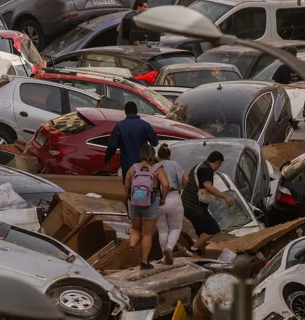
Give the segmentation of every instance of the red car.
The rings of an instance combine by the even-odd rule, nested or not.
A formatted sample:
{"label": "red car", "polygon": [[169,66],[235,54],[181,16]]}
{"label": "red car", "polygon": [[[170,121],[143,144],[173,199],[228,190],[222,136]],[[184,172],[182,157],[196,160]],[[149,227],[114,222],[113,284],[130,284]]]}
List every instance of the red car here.
{"label": "red car", "polygon": [[[116,174],[120,166],[119,150],[112,159],[110,168],[105,167],[104,162],[104,158],[108,144],[109,137],[116,123],[125,118],[125,112],[109,109],[80,108],[75,112],[61,116],[49,122],[42,124],[35,134],[32,140],[28,142],[25,152],[26,154],[37,157],[39,164],[39,171],[44,173],[61,174],[95,175],[96,174],[107,173]],[[141,115],[142,119],[147,121],[152,125],[160,140],[179,140],[207,138],[213,137],[211,135],[197,128],[187,125],[155,116],[149,116]]]}
{"label": "red car", "polygon": [[134,101],[137,105],[139,113],[151,115],[159,114],[162,115],[166,115],[173,104],[167,99],[153,90],[142,85],[126,79],[109,75],[110,76],[102,76],[95,72],[86,73],[86,71],[78,71],[76,68],[75,71],[59,70],[42,71],[35,75],[35,78],[52,81],[75,87],[79,89],[92,91],[96,93],[107,97],[120,103],[123,111],[125,104],[129,101]]}

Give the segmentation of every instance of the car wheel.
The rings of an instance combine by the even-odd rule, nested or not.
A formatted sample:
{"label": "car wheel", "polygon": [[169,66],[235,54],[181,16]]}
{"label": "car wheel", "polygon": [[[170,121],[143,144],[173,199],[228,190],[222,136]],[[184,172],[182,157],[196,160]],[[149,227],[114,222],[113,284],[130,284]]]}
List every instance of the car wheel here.
{"label": "car wheel", "polygon": [[290,309],[294,314],[297,319],[304,319],[305,317],[305,291],[298,291],[289,295],[287,301]]}
{"label": "car wheel", "polygon": [[43,33],[39,24],[39,23],[33,20],[28,20],[18,25],[18,30],[28,35],[39,52],[40,52],[45,48],[47,44],[47,40]]}
{"label": "car wheel", "polygon": [[7,144],[13,144],[17,138],[16,134],[12,131],[4,129],[5,128],[0,128],[0,145]]}
{"label": "car wheel", "polygon": [[101,315],[103,310],[103,306],[101,298],[94,292],[88,289],[77,286],[66,286],[64,287],[56,288],[49,292],[51,299],[58,309],[66,314],[84,319],[93,319],[91,320],[99,319]]}

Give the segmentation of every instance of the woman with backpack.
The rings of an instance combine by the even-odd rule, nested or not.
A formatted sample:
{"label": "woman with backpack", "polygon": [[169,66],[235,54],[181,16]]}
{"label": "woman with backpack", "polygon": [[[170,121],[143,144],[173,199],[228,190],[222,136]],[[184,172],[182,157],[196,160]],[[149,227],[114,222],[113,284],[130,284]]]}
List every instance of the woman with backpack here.
{"label": "woman with backpack", "polygon": [[[141,147],[139,155],[141,162],[133,165],[128,171],[126,175],[125,186],[126,193],[129,199],[128,204],[129,213],[132,224],[132,228],[130,234],[130,254],[128,255],[128,259],[134,259],[134,252],[136,244],[141,240],[142,261],[140,266],[141,270],[155,268],[148,261],[149,256],[152,244],[152,239],[156,229],[156,222],[158,217],[159,207],[165,205],[165,200],[169,190],[169,184],[165,173],[162,167],[158,164],[154,164],[155,158],[155,150],[150,144],[146,144]],[[162,191],[160,193],[160,186],[162,187]]]}
{"label": "woman with backpack", "polygon": [[171,154],[170,150],[167,144],[162,144],[158,151],[158,155],[159,163],[163,168],[169,182],[170,190],[167,199],[166,204],[160,208],[160,210],[157,225],[159,236],[160,245],[163,252],[163,262],[170,265],[173,264],[172,252],[179,238],[182,228],[184,213],[184,208],[180,196],[181,190],[188,184],[188,176],[182,169],[179,164],[175,161],[170,160]]}

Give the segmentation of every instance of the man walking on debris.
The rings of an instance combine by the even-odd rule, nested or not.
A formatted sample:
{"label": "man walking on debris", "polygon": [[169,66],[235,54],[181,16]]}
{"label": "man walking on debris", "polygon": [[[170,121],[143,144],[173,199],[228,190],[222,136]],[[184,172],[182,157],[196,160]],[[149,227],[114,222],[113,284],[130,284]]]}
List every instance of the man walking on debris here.
{"label": "man walking on debris", "polygon": [[[223,155],[217,151],[213,151],[208,157],[206,161],[193,167],[189,174],[189,182],[183,191],[182,196],[182,200],[184,208],[184,215],[192,224],[196,232],[198,239],[190,249],[192,253],[200,256],[204,254],[206,243],[216,234],[220,232],[220,228],[208,210],[208,206],[213,200],[216,197],[224,199],[229,207],[233,205],[234,203],[233,199],[229,196],[220,191],[213,186],[214,178],[213,180],[214,172],[220,168],[224,159]],[[200,190],[204,189],[204,197],[199,197]]]}
{"label": "man walking on debris", "polygon": [[119,147],[120,151],[120,158],[123,180],[123,184],[125,184],[125,179],[127,171],[136,163],[140,163],[139,152],[142,145],[149,143],[154,147],[158,145],[158,137],[149,123],[143,120],[137,115],[138,111],[135,103],[131,101],[126,103],[125,110],[126,118],[123,120],[118,122],[114,128],[110,136],[109,143],[106,153],[105,160],[106,165],[109,165],[110,160]]}

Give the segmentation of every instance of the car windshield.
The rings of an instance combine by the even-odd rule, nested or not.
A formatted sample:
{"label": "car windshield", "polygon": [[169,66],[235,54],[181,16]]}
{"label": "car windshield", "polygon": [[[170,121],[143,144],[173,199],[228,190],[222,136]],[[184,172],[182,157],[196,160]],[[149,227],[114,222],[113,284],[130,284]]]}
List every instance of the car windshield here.
{"label": "car windshield", "polygon": [[215,68],[211,70],[189,71],[177,72],[166,76],[164,81],[164,85],[168,85],[184,87],[189,87],[194,88],[200,85],[210,83],[221,81],[229,81],[240,80],[240,76],[236,73],[232,71],[220,71],[219,68]]}
{"label": "car windshield", "polygon": [[209,133],[215,137],[234,137],[236,138],[241,137],[241,128],[239,124],[233,123],[208,122],[210,123],[202,123],[198,125],[199,128]]}
{"label": "car windshield", "polygon": [[255,75],[252,79],[255,80],[262,81],[273,82],[273,77],[277,69],[283,64],[280,60],[277,60],[275,61],[263,69]]}
{"label": "car windshield", "polygon": [[223,63],[232,64],[236,66],[240,72],[243,78],[246,76],[250,67],[256,58],[256,55],[242,54],[239,52],[207,52],[198,57],[197,61],[200,62],[210,62]]}
{"label": "car windshield", "polygon": [[75,51],[78,47],[80,43],[84,41],[84,40],[89,34],[94,32],[94,31],[86,28],[80,27],[78,27],[66,33],[64,33],[55,40],[42,52],[42,56],[48,58],[55,56],[58,53],[62,54]]}
{"label": "car windshield", "polygon": [[195,62],[195,58],[191,53],[183,52],[172,52],[174,53],[160,55],[155,57],[150,60],[149,61],[150,64],[157,69],[161,69],[164,66],[175,64],[188,63],[193,63]]}
{"label": "car windshield", "polygon": [[19,193],[20,196],[30,205],[36,207],[38,207],[41,200],[44,200],[50,202],[52,201],[54,194],[54,192],[38,192],[34,193]]}
{"label": "car windshield", "polygon": [[27,232],[16,227],[12,226],[5,237],[4,242],[8,242],[27,249],[44,254],[50,256],[60,259],[67,259],[69,252],[65,250],[61,249],[59,245],[57,246],[47,239],[42,237],[44,236],[38,234],[35,236]]}
{"label": "car windshield", "polygon": [[21,42],[21,53],[24,59],[34,65],[43,61],[41,56],[34,45],[30,39],[26,39]]}
{"label": "car windshield", "polygon": [[290,268],[300,263],[300,260],[296,259],[295,256],[299,251],[305,248],[305,240],[301,240],[293,244],[289,250],[287,257],[286,269]]}
{"label": "car windshield", "polygon": [[234,7],[232,6],[214,2],[203,0],[199,0],[188,6],[190,8],[206,16],[213,22],[217,21],[218,19],[231,9]]}
{"label": "car windshield", "polygon": [[143,89],[142,92],[150,98],[152,99],[167,110],[170,110],[172,103],[170,101],[160,94],[159,94],[152,90],[147,89]]}
{"label": "car windshield", "polygon": [[248,224],[253,221],[247,210],[247,209],[240,199],[236,192],[233,190],[228,190],[223,193],[228,195],[234,199],[234,206],[228,208],[224,200],[219,198],[213,203],[209,205],[208,209],[210,213],[214,218],[217,222],[221,230],[229,232],[236,228],[244,226]]}

